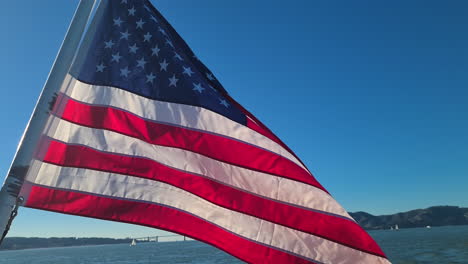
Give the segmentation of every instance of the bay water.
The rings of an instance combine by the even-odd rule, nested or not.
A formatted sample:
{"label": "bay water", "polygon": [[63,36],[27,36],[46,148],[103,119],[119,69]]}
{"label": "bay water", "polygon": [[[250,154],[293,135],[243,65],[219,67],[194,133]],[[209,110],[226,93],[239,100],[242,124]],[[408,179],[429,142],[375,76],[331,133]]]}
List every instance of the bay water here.
{"label": "bay water", "polygon": [[[178,242],[146,243],[140,243],[132,248],[128,244],[112,245],[88,246],[8,251],[0,251],[0,264],[93,264],[131,264],[168,263],[172,264],[193,263],[205,264],[244,263],[237,259],[215,248],[197,241],[182,241]],[[376,240],[393,263],[409,264],[424,263],[468,264],[468,226],[448,226],[444,227],[401,229],[397,231],[383,230],[369,232]]]}

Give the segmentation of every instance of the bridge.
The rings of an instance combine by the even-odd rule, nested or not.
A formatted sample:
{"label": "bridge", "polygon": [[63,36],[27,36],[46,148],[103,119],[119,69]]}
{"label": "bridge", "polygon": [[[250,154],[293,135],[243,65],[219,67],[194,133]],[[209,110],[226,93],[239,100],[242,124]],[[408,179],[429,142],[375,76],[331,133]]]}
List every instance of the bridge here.
{"label": "bridge", "polygon": [[[136,238],[132,238],[137,242],[165,242],[172,241],[174,240],[166,240],[167,238],[171,239],[172,238],[179,238],[177,237],[183,238],[183,241],[193,240],[190,238],[185,237],[187,236],[177,235],[161,235],[159,236],[152,236]],[[179,241],[180,240],[176,240],[174,241]],[[167,241],[164,241],[165,240]]]}

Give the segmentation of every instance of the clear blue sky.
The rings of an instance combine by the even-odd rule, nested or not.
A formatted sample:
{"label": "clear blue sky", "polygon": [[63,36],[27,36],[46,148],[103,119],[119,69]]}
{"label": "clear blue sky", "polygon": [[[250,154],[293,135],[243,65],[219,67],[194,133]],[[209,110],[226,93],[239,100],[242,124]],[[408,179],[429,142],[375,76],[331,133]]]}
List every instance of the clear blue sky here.
{"label": "clear blue sky", "polygon": [[[374,214],[391,213],[436,205],[468,206],[468,18],[468,1],[312,1],[304,0],[276,1],[161,0],[153,2],[234,97],[261,119],[297,153],[319,180],[348,211],[364,210]],[[78,1],[48,0],[5,1],[0,10],[0,46],[2,94],[0,104],[1,135],[3,139],[0,166],[1,177],[6,174],[17,144],[48,74]],[[151,229],[57,214],[22,208],[9,236],[144,236],[159,233]]]}

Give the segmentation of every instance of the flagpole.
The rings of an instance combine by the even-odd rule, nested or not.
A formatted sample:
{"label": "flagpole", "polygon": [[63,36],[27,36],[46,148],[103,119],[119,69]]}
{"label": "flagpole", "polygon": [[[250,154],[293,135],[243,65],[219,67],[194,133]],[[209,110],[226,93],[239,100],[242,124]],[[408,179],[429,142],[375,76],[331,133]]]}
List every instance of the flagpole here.
{"label": "flagpole", "polygon": [[53,103],[56,93],[60,88],[67,74],[79,45],[84,31],[94,7],[96,0],[81,0],[76,10],[51,70],[32,114],[19,143],[18,148],[0,192],[0,245],[8,231],[13,218],[16,216],[18,206],[23,202],[23,198],[18,196],[26,175],[35,150],[47,121],[49,114],[49,104]]}

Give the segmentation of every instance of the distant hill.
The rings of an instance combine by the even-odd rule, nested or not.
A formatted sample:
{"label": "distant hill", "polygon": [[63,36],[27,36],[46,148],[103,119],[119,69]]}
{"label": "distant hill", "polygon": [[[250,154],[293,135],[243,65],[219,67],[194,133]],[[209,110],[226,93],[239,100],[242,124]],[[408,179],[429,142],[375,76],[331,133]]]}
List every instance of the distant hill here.
{"label": "distant hill", "polygon": [[24,237],[7,237],[5,239],[0,247],[0,250],[9,250],[22,249],[39,248],[62,247],[73,246],[94,245],[113,244],[117,244],[126,243],[130,244],[131,239],[123,239],[101,238],[76,238],[72,237],[58,238],[44,238],[30,237],[32,238]]}
{"label": "distant hill", "polygon": [[365,212],[361,212],[349,213],[363,228],[368,230],[379,229],[390,229],[390,227],[397,225],[401,228],[409,228],[431,226],[460,225],[468,225],[468,208],[463,208],[455,206],[436,206],[425,209],[418,209],[390,215],[385,215],[375,216]]}

